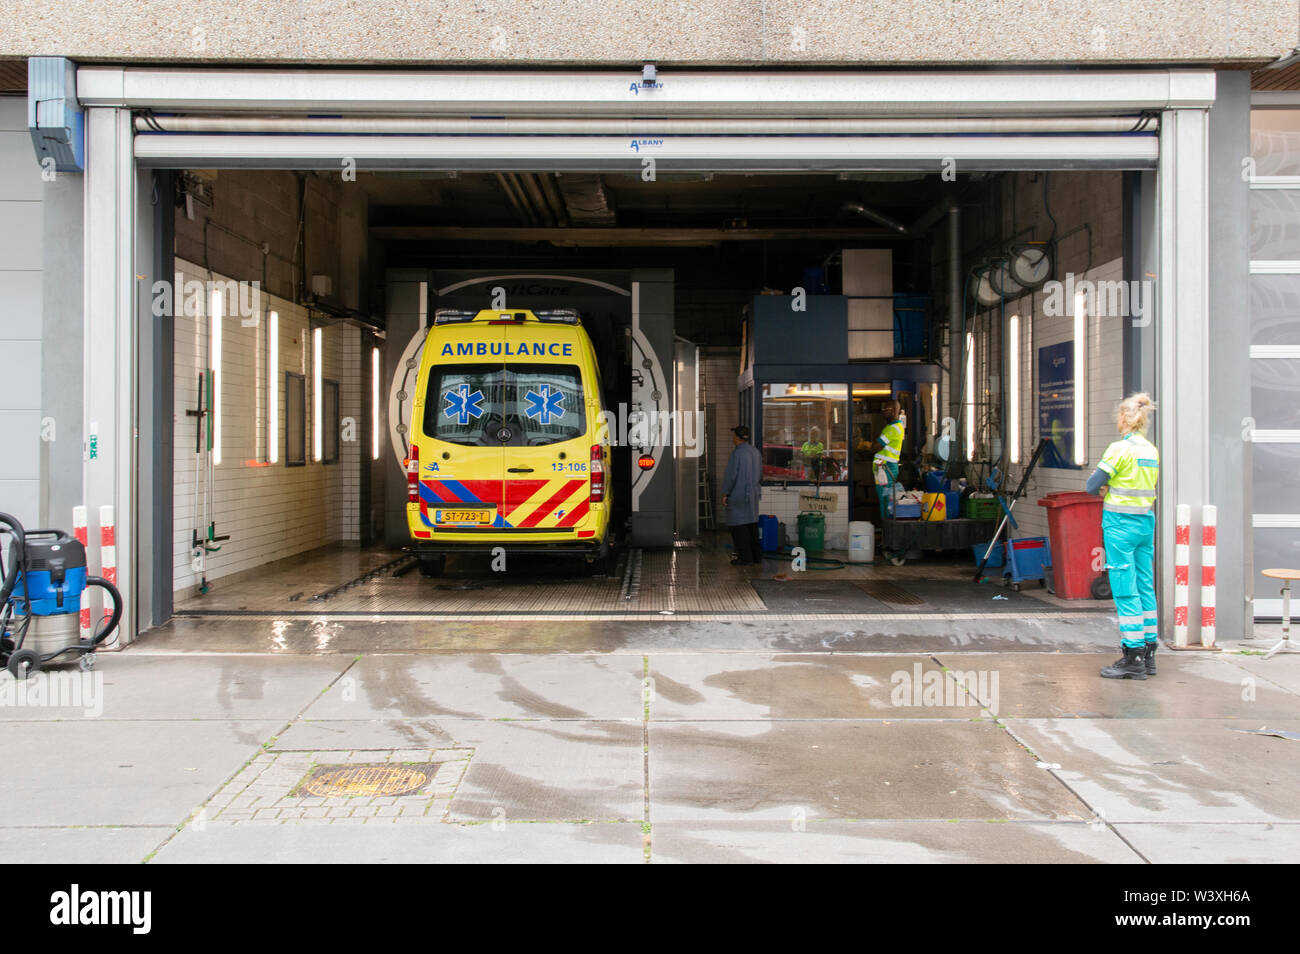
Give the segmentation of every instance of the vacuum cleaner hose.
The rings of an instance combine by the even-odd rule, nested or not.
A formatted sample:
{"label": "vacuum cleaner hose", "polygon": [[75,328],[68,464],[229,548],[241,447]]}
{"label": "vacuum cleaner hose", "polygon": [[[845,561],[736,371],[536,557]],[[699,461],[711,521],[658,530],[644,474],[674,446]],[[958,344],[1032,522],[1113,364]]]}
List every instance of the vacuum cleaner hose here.
{"label": "vacuum cleaner hose", "polygon": [[0,524],[6,525],[18,546],[10,549],[15,556],[6,567],[2,585],[0,585],[0,607],[6,605],[17,581],[18,576],[21,571],[22,554],[25,546],[25,532],[21,522],[10,514],[0,512]]}
{"label": "vacuum cleaner hose", "polygon": [[122,599],[119,591],[112,583],[101,577],[92,576],[87,578],[87,587],[98,586],[106,590],[108,596],[112,601],[112,613],[107,623],[100,632],[92,633],[92,642],[97,646],[114,632],[118,625],[122,612]]}

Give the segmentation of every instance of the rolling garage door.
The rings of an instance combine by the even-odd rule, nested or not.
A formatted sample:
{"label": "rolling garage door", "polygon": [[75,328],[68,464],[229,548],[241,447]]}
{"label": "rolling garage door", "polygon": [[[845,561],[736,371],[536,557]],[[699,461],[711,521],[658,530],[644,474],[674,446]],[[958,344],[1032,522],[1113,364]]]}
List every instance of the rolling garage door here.
{"label": "rolling garage door", "polygon": [[353,162],[358,169],[629,170],[653,166],[666,171],[814,171],[916,169],[961,171],[1074,168],[1154,169],[1158,151],[1154,113],[1179,105],[1207,106],[1214,96],[1211,73],[1099,73],[1082,83],[1078,73],[993,74],[957,79],[951,74],[764,75],[696,73],[674,74],[652,87],[620,73],[439,73],[405,74],[294,72],[111,70],[86,67],[78,75],[82,103],[148,111],[136,119],[135,156],[143,166],[332,169]]}

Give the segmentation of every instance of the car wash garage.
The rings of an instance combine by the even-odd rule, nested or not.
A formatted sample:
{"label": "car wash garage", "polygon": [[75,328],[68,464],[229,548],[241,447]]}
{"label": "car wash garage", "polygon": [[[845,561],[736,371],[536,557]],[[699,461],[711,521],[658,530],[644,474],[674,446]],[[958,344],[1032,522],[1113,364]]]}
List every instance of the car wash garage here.
{"label": "car wash garage", "polygon": [[[1204,160],[1213,75],[1187,72],[976,74],[371,73],[81,68],[76,88],[87,113],[87,296],[110,316],[89,331],[87,404],[103,397],[90,495],[117,506],[121,569],[138,597],[128,633],[169,623],[175,639],[198,638],[212,622],[236,617],[333,639],[343,630],[436,621],[437,638],[485,639],[473,622],[516,618],[554,646],[571,623],[734,623],[908,634],[1028,627],[1049,646],[1077,627],[1109,628],[1110,603],[1060,592],[1046,497],[1078,490],[1114,434],[1113,406],[1140,388],[1184,410],[1157,428],[1167,486],[1188,500],[1202,495],[1204,440],[1190,411],[1206,403],[1202,378],[1171,371],[1176,355],[1204,353]],[[736,428],[761,452],[763,565],[737,568],[721,500]],[[880,481],[876,438],[897,422],[903,433],[897,471]]]}

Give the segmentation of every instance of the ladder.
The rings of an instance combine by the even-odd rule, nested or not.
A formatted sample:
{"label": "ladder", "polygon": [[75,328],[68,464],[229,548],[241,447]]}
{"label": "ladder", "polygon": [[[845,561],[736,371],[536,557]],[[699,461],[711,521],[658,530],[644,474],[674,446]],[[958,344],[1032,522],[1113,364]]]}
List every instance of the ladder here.
{"label": "ladder", "polygon": [[706,455],[700,455],[697,476],[698,519],[700,529],[715,529],[712,500],[712,482],[709,475],[706,463]]}

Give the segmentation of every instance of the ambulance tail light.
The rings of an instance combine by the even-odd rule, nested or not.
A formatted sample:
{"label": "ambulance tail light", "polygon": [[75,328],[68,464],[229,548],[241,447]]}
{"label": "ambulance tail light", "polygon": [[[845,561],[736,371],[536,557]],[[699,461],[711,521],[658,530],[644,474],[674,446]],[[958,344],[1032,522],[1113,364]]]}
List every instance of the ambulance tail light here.
{"label": "ambulance tail light", "polygon": [[418,445],[412,441],[406,461],[406,471],[408,491],[408,503],[419,503],[419,454]]}
{"label": "ambulance tail light", "polygon": [[601,445],[592,445],[590,455],[590,502],[595,503],[603,502],[605,491],[605,469],[603,459],[603,449]]}

